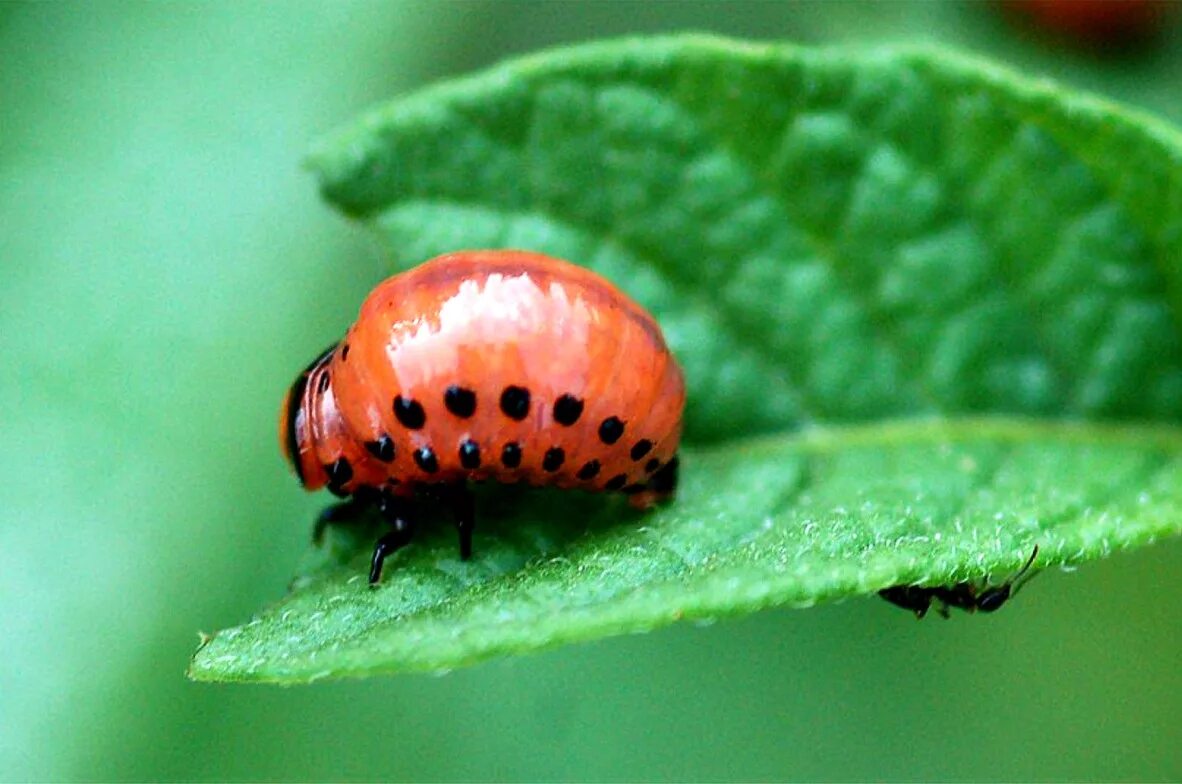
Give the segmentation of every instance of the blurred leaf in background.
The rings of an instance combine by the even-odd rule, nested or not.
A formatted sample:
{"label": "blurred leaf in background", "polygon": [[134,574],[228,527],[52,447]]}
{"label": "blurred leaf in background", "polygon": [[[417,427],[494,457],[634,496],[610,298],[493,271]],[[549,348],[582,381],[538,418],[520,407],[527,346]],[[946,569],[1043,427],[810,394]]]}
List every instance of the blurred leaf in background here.
{"label": "blurred leaf in background", "polygon": [[0,778],[20,779],[977,778],[1170,779],[1182,775],[1175,720],[1182,714],[1182,675],[1175,662],[1182,611],[1175,601],[1182,550],[1176,542],[1091,567],[1076,577],[1041,578],[1019,605],[986,622],[917,624],[875,601],[762,615],[706,628],[683,627],[477,667],[442,679],[414,677],[284,691],[199,686],[182,680],[195,629],[227,625],[278,593],[304,549],[318,498],[304,497],[283,468],[273,434],[278,401],[293,372],[346,325],[367,290],[390,271],[375,248],[321,205],[298,163],[312,140],[376,100],[540,46],[621,34],[686,29],[805,42],[920,39],[960,45],[1182,121],[1182,39],[1175,24],[1154,47],[1116,59],[1060,47],[1007,21],[988,4],[422,3],[5,6],[0,13],[0,259],[3,276],[0,418],[0,625],[10,643],[0,674]]}

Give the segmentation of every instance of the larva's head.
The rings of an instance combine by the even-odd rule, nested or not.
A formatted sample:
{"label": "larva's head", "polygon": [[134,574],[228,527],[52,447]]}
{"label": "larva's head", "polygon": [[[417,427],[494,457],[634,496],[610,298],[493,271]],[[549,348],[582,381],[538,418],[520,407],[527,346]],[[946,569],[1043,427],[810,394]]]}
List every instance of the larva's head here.
{"label": "larva's head", "polygon": [[279,422],[279,436],[282,452],[303,486],[309,490],[316,490],[328,483],[329,478],[318,454],[314,419],[317,414],[317,401],[321,378],[325,376],[328,364],[336,343],[322,353],[306,368],[298,376],[288,391],[281,408]]}

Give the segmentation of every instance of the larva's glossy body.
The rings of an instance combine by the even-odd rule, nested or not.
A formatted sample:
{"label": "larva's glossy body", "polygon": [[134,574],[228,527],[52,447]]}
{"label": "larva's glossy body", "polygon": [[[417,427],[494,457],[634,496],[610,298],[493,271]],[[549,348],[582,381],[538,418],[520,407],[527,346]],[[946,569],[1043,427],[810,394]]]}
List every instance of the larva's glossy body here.
{"label": "larva's glossy body", "polygon": [[[424,488],[443,489],[456,501],[460,517],[472,517],[464,486],[467,480],[489,480],[628,493],[634,505],[646,507],[674,492],[685,390],[682,373],[651,316],[603,278],[583,268],[542,255],[518,251],[470,251],[443,256],[382,282],[369,296],[345,339],[316,359],[292,386],[281,419],[281,437],[290,462],[309,491],[325,486],[354,506],[376,502],[393,521],[407,517],[399,502]],[[461,549],[466,552],[472,522],[460,519]],[[409,540],[408,532],[386,549],[392,550]]]}

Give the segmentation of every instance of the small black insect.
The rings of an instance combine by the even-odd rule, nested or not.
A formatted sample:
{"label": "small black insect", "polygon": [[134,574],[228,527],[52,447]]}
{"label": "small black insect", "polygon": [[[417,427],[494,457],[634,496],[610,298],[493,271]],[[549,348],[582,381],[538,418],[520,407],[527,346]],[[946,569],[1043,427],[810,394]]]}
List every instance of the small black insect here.
{"label": "small black insect", "polygon": [[1028,560],[1020,570],[1002,584],[995,586],[983,586],[977,583],[962,582],[951,586],[928,587],[913,585],[895,585],[879,591],[879,596],[895,605],[914,612],[917,618],[922,619],[931,607],[933,601],[938,602],[937,611],[944,619],[949,617],[949,607],[955,607],[970,613],[977,611],[988,613],[995,611],[1011,598],[1023,584],[1038,572],[1028,573],[1039,552],[1036,544]]}

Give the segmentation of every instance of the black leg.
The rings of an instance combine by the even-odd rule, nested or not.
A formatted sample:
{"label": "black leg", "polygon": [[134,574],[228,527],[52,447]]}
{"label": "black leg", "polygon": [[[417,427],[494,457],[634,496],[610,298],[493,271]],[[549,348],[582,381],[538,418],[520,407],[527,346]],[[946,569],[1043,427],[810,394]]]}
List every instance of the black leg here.
{"label": "black leg", "polygon": [[670,495],[676,491],[678,481],[679,457],[675,454],[669,462],[656,471],[649,480],[648,487],[657,494]]}
{"label": "black leg", "polygon": [[392,530],[377,540],[373,551],[369,576],[369,584],[374,585],[380,581],[383,565],[386,558],[409,543],[413,537],[414,525],[410,504],[400,499],[388,497],[381,498],[380,510],[391,526]]}
{"label": "black leg", "polygon": [[378,499],[377,495],[371,488],[361,487],[347,500],[331,505],[323,510],[315,522],[312,538],[314,544],[318,546],[322,544],[325,530],[329,525],[346,524],[358,521],[370,510]]}
{"label": "black leg", "polygon": [[465,482],[461,482],[455,486],[450,496],[450,504],[452,508],[459,537],[460,556],[462,560],[470,559],[472,551],[472,539],[475,522],[475,503],[473,494]]}
{"label": "black leg", "polygon": [[459,536],[460,555],[462,560],[467,560],[471,557],[473,532],[475,523],[475,505],[473,493],[465,480],[454,483],[434,485],[426,491],[429,495],[446,506],[452,513]]}

